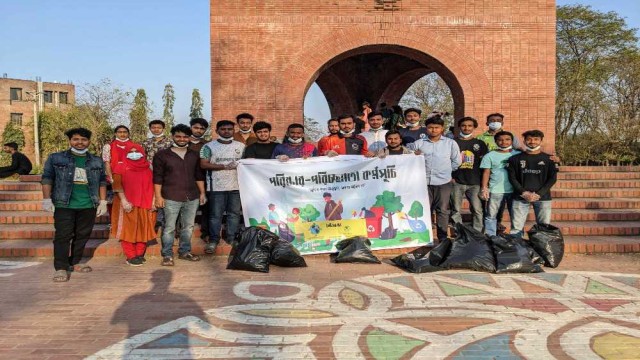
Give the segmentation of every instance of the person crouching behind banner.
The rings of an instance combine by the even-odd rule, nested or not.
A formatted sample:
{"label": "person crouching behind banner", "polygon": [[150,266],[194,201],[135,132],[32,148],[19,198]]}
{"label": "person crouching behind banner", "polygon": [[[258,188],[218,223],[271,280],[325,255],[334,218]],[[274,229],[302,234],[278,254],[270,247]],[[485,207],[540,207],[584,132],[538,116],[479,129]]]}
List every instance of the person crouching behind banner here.
{"label": "person crouching behind banner", "polygon": [[318,152],[315,146],[312,144],[305,142],[304,137],[304,126],[297,123],[293,123],[288,126],[287,131],[282,144],[277,145],[272,155],[271,159],[277,159],[281,161],[286,161],[292,158],[306,158],[318,156]]}
{"label": "person crouching behind banner", "polygon": [[394,155],[413,154],[413,151],[402,145],[402,137],[400,132],[396,130],[391,130],[385,133],[385,137],[386,147],[378,149],[376,156],[383,158],[389,155]]}
{"label": "person crouching behind banner", "polygon": [[127,146],[121,173],[113,173],[113,190],[118,196],[114,196],[112,217],[111,237],[119,239],[126,258],[126,263],[132,266],[141,266],[146,261],[144,257],[148,241],[155,239],[157,235],[155,230],[156,214],[154,204],[154,190],[150,165],[140,145],[133,143]]}

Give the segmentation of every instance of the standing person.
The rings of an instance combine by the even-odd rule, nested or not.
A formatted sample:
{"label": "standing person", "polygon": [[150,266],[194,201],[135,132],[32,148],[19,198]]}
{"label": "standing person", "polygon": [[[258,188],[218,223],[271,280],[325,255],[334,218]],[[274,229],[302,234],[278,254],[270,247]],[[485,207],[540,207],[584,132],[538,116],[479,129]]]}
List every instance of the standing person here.
{"label": "standing person", "polygon": [[391,118],[393,111],[392,109],[388,108],[386,102],[382,102],[380,105],[380,106],[379,110],[383,117],[384,125],[385,123],[385,128]]}
{"label": "standing person", "polygon": [[233,134],[233,140],[240,142],[247,146],[252,144],[258,140],[255,135],[252,131],[252,125],[254,120],[254,116],[248,113],[242,113],[236,116],[236,120],[239,130]]}
{"label": "standing person", "polygon": [[306,158],[318,156],[318,152],[313,144],[305,142],[304,135],[304,127],[302,124],[294,123],[289,125],[282,144],[277,145],[272,155],[272,159],[277,159],[281,161],[286,161],[292,158]]}
{"label": "standing person", "polygon": [[360,134],[360,135],[366,139],[368,151],[375,152],[385,147],[386,147],[385,135],[388,131],[383,128],[383,122],[384,122],[382,113],[378,112],[373,112],[369,114],[368,123],[369,121],[369,130]]}
{"label": "standing person", "polygon": [[253,130],[256,136],[257,140],[256,142],[246,147],[242,158],[245,159],[249,158],[266,159],[270,159],[278,143],[271,141],[271,131],[272,127],[269,123],[262,121],[258,121],[253,126]]}
{"label": "standing person", "polygon": [[206,188],[209,205],[209,241],[205,248],[206,254],[213,254],[220,241],[223,215],[226,211],[226,243],[231,244],[235,237],[242,214],[237,175],[237,161],[241,159],[245,146],[242,142],[233,140],[234,136],[234,123],[228,120],[221,120],[216,123],[216,132],[219,138],[208,143],[200,151],[200,166],[207,171],[206,180]]}
{"label": "standing person", "polygon": [[106,175],[108,182],[112,182],[113,174],[121,171],[122,165],[126,154],[124,150],[132,141],[129,137],[130,132],[128,127],[124,125],[119,125],[114,128],[114,138],[111,143],[104,145],[103,149],[102,158],[105,164]]}
{"label": "standing person", "polygon": [[92,132],[84,128],[75,128],[64,132],[69,140],[70,149],[52,154],[46,160],[42,177],[43,210],[53,212],[55,232],[54,241],[54,271],[53,282],[65,282],[69,280],[69,272],[87,273],[93,269],[85,264],[80,264],[86,244],[92,232],[96,216],[104,216],[107,212],[105,164],[100,158],[88,152]]}
{"label": "standing person", "polygon": [[461,214],[463,198],[465,198],[469,201],[471,211],[473,215],[473,228],[479,232],[482,232],[483,224],[483,209],[480,197],[480,187],[482,179],[482,171],[480,167],[483,156],[488,153],[488,148],[484,142],[473,137],[474,130],[478,127],[478,123],[476,119],[472,117],[464,117],[458,121],[459,135],[455,140],[461,152],[461,163],[458,169],[453,172],[452,176],[454,180],[451,199],[451,218],[454,223],[462,223],[462,218]]}
{"label": "standing person", "polygon": [[331,193],[326,192],[322,195],[325,202],[325,206],[324,211],[325,220],[340,220],[342,219],[341,215],[343,211],[343,206],[340,200],[336,203],[332,198]]}
{"label": "standing person", "polygon": [[356,133],[354,120],[351,115],[340,115],[338,119],[340,130],[339,129],[338,139],[335,140],[333,149],[327,151],[326,155],[331,157],[339,155],[364,155],[368,157],[376,156],[375,154],[368,151],[367,140],[361,135]]}
{"label": "standing person", "polygon": [[[488,130],[477,137],[478,140],[485,142],[488,147],[489,151],[499,149],[495,141],[495,136],[498,132],[503,131],[504,121],[504,115],[500,113],[494,113],[487,116],[486,121],[486,125],[488,126]],[[518,150],[522,150],[522,146],[517,137],[513,137],[513,148]]]}
{"label": "standing person", "polygon": [[525,145],[526,151],[510,158],[507,169],[509,176],[509,180],[514,189],[512,227],[510,233],[521,238],[530,206],[533,205],[537,224],[551,224],[551,188],[557,180],[557,173],[556,166],[549,154],[542,153],[540,149],[544,136],[543,132],[539,130],[529,130],[522,134]]}
{"label": "standing person", "polygon": [[399,130],[403,138],[403,143],[406,145],[414,142],[418,140],[427,138],[428,136],[425,127],[421,126],[420,123],[421,110],[414,108],[409,108],[404,111],[404,121],[405,127],[400,129]]}
{"label": "standing person", "polygon": [[4,167],[0,167],[0,178],[6,178],[15,174],[22,175],[26,175],[30,173],[32,169],[32,164],[28,158],[25,155],[18,151],[18,144],[14,142],[4,144],[3,149],[5,153],[11,154],[11,165]]}
{"label": "standing person", "polygon": [[162,232],[162,247],[161,254],[163,258],[160,265],[167,266],[174,266],[173,250],[174,234],[179,216],[181,224],[181,229],[179,233],[179,259],[191,261],[200,261],[199,257],[191,253],[191,237],[193,232],[195,216],[198,206],[206,203],[203,172],[199,165],[199,155],[188,148],[191,132],[190,126],[178,124],[171,129],[173,144],[172,148],[161,150],[153,157],[153,178],[156,208],[164,208],[165,220],[165,225]]}
{"label": "standing person", "polygon": [[378,150],[376,156],[383,158],[389,155],[395,155],[412,154],[413,151],[402,145],[402,139],[399,131],[395,130],[389,130],[385,135],[386,144],[387,146]]}
{"label": "standing person", "polygon": [[328,119],[327,123],[329,134],[321,138],[318,142],[318,154],[321,156],[325,156],[328,151],[333,150],[338,147],[337,143],[339,142],[339,133],[340,129],[338,119]]}
{"label": "standing person", "polygon": [[[209,124],[204,118],[194,118],[190,120],[190,128],[192,133],[190,137],[188,148],[198,154],[202,148],[207,142],[205,139],[205,135],[208,128]],[[198,211],[200,215],[195,217],[199,224],[201,233],[200,238],[206,242],[209,236],[209,204],[199,205]],[[203,179],[206,174],[206,170],[202,170],[203,174]]]}
{"label": "standing person", "polygon": [[447,238],[447,234],[450,212],[449,207],[451,194],[453,186],[452,181],[452,172],[458,169],[460,165],[460,153],[459,148],[455,141],[443,136],[444,128],[444,120],[439,116],[435,116],[427,120],[426,125],[426,138],[417,140],[412,144],[408,145],[410,149],[415,150],[416,154],[424,156],[430,204],[430,208],[436,212],[437,222],[437,238],[441,241]]}
{"label": "standing person", "polygon": [[397,130],[401,128],[404,122],[403,113],[403,112],[402,108],[398,105],[394,105],[393,107],[392,105],[392,111],[389,120],[385,125],[386,130]]}
{"label": "standing person", "polygon": [[484,222],[486,235],[493,236],[497,234],[505,207],[506,206],[512,218],[512,199],[513,187],[509,181],[509,177],[506,169],[509,158],[520,152],[512,149],[513,133],[502,131],[495,134],[495,139],[494,139],[499,149],[491,151],[484,156],[479,167],[483,170],[481,186],[481,198],[485,201],[487,201]]}
{"label": "standing person", "polygon": [[148,241],[157,238],[155,229],[156,217],[154,202],[154,193],[153,176],[150,163],[145,156],[143,148],[139,144],[132,143],[125,149],[127,153],[122,174],[114,174],[113,183],[113,189],[116,194],[113,203],[111,237],[119,240],[126,258],[126,263],[132,266],[141,266],[146,262],[145,255]]}
{"label": "standing person", "polygon": [[151,133],[151,137],[150,137],[142,143],[142,146],[146,155],[146,158],[149,164],[152,164],[153,158],[158,151],[161,150],[166,149],[171,147],[173,142],[172,139],[165,134],[165,123],[161,120],[153,120],[147,125]]}

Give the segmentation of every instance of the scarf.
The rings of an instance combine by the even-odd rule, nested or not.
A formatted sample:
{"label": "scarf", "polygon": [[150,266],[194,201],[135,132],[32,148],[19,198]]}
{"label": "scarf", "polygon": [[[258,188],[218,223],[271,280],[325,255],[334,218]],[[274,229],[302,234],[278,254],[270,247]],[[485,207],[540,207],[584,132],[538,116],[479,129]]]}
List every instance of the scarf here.
{"label": "scarf", "polygon": [[138,150],[137,151],[145,155],[144,151],[140,145],[132,142],[126,146],[124,159],[122,167],[123,168],[122,179],[122,186],[127,200],[135,207],[147,209],[151,209],[152,205],[154,190],[152,178],[152,172],[150,169],[150,165],[145,156],[138,160],[132,160],[125,157],[133,147]]}
{"label": "scarf", "polygon": [[122,174],[124,170],[124,161],[128,152],[127,147],[134,143],[129,139],[125,141],[114,139],[111,143],[111,158],[110,162],[111,170],[113,174]]}

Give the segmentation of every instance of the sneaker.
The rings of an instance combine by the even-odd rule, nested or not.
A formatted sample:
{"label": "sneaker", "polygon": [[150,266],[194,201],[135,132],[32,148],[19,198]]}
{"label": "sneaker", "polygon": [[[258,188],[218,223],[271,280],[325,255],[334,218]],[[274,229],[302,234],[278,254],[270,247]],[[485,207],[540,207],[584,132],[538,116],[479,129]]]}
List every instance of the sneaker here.
{"label": "sneaker", "polygon": [[205,254],[214,254],[217,247],[217,243],[207,243],[205,246],[204,250]]}
{"label": "sneaker", "polygon": [[161,264],[163,266],[174,266],[174,261],[173,257],[169,256],[165,256],[167,257],[163,257]]}
{"label": "sneaker", "polygon": [[136,258],[140,259],[140,260],[143,264],[146,263],[147,260],[146,259],[144,256],[139,256]]}
{"label": "sneaker", "polygon": [[141,266],[143,265],[143,261],[138,257],[134,258],[125,260],[127,264],[131,266]]}
{"label": "sneaker", "polygon": [[185,253],[179,255],[179,259],[184,260],[192,261],[193,262],[200,261],[200,257],[191,253]]}

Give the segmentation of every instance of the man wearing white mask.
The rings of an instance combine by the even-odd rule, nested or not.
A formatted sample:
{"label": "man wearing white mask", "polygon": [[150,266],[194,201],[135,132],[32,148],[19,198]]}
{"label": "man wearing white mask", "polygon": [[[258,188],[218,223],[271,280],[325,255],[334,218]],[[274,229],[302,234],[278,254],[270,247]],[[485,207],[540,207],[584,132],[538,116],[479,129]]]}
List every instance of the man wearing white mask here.
{"label": "man wearing white mask", "polygon": [[247,146],[252,144],[256,142],[258,137],[253,133],[252,128],[254,117],[252,114],[246,113],[242,113],[236,116],[236,120],[239,130],[233,134],[233,140],[240,142]]}
{"label": "man wearing white mask", "polygon": [[360,134],[362,136],[366,139],[369,152],[370,151],[376,153],[387,146],[385,140],[385,136],[388,130],[384,129],[383,124],[383,116],[381,112],[373,112],[368,115],[369,130]]}
{"label": "man wearing white mask", "polygon": [[428,136],[426,131],[426,127],[421,126],[420,122],[421,110],[414,108],[409,108],[404,111],[405,123],[405,127],[398,130],[401,134],[403,140],[403,144],[406,145],[414,142],[421,139],[426,139]]}
{"label": "man wearing white mask", "polygon": [[340,130],[333,149],[328,151],[325,155],[331,157],[339,155],[363,155],[367,157],[372,157],[376,155],[368,149],[368,144],[366,139],[360,134],[356,134],[356,128],[354,118],[353,116],[344,114],[338,117],[339,126]]}
{"label": "man wearing white mask", "polygon": [[216,131],[218,138],[206,144],[200,151],[200,168],[207,170],[206,179],[206,189],[209,205],[209,241],[204,249],[207,254],[213,254],[219,243],[223,216],[226,211],[227,216],[225,241],[230,245],[234,240],[242,214],[241,204],[237,174],[237,163],[242,157],[245,147],[244,143],[234,140],[234,123],[228,120],[221,120],[216,123]]}
{"label": "man wearing white mask", "polygon": [[173,140],[165,134],[165,125],[164,121],[160,120],[152,120],[148,125],[151,136],[141,144],[145,152],[148,162],[152,163],[154,155],[160,150],[166,149],[172,147]]}
{"label": "man wearing white mask", "polygon": [[[488,126],[488,130],[482,134],[476,137],[477,139],[483,141],[487,146],[490,151],[497,150],[499,146],[497,146],[494,138],[495,134],[501,131],[506,131],[503,129],[504,121],[504,115],[499,113],[494,113],[487,116],[486,125]],[[514,137],[512,145],[514,149],[519,150],[523,150],[522,144],[520,142],[517,137]]]}
{"label": "man wearing white mask", "polygon": [[53,282],[68,282],[70,272],[86,273],[91,272],[92,268],[85,264],[80,264],[86,244],[91,234],[95,221],[96,216],[102,216],[107,213],[105,164],[101,158],[88,152],[92,132],[84,128],[73,128],[64,133],[69,139],[70,149],[64,151],[51,154],[46,161],[42,177],[43,210],[53,212],[55,232],[54,241],[54,271]]}

